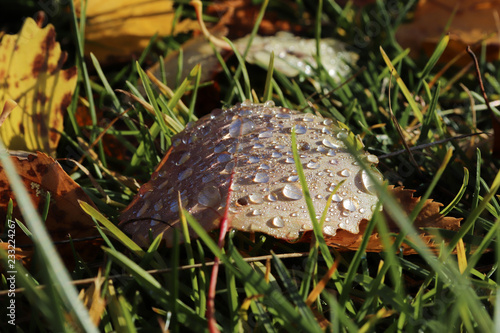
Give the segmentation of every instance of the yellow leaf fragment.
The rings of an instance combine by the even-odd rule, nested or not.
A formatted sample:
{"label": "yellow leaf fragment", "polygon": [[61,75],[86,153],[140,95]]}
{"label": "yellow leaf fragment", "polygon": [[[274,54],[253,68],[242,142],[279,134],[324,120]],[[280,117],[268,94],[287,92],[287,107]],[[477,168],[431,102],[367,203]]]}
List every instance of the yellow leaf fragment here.
{"label": "yellow leaf fragment", "polygon": [[[91,52],[101,61],[106,61],[115,58],[126,58],[135,53],[141,53],[147,46],[153,35],[166,36],[189,31],[198,27],[196,21],[186,19],[175,24],[175,30],[172,31],[173,22],[175,17],[174,1],[154,0],[109,0],[105,1],[93,0],[88,0],[86,9],[85,50],[87,54]],[[76,10],[79,11],[81,4],[81,0],[74,0]]]}
{"label": "yellow leaf fragment", "polygon": [[4,35],[0,42],[0,105],[4,106],[10,99],[17,103],[18,107],[13,109],[0,128],[0,136],[7,148],[15,150],[42,151],[46,152],[53,156],[61,135],[58,133],[63,131],[63,114],[70,103],[77,79],[76,67],[61,70],[68,54],[61,52],[60,45],[55,40],[55,28],[50,24],[43,28],[39,28],[33,19],[27,18],[19,34],[13,35]]}

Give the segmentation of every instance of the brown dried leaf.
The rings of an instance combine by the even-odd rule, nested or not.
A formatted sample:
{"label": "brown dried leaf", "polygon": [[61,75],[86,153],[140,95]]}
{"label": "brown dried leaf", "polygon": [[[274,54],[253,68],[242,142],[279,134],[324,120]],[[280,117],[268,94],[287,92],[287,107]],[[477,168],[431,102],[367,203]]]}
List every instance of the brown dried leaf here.
{"label": "brown dried leaf", "polygon": [[[190,31],[198,27],[196,21],[186,19],[177,23],[174,31],[172,31],[173,21],[175,17],[174,1],[154,0],[108,0],[104,1],[94,0],[87,0],[85,39],[86,43],[85,48],[87,54],[91,52],[102,62],[108,62],[112,60],[128,60],[131,54],[139,54],[145,49],[153,35],[166,36]],[[80,0],[74,0],[75,8],[80,9]]]}
{"label": "brown dried leaf", "polygon": [[4,35],[0,44],[0,106],[2,110],[9,99],[14,100],[18,105],[6,119],[0,128],[0,136],[7,148],[15,150],[44,151],[53,156],[63,128],[64,113],[71,101],[77,78],[76,67],[62,70],[67,57],[66,53],[61,51],[59,44],[55,39],[55,28],[49,24],[44,29],[39,28],[33,19],[27,18],[19,34],[13,35]]}
{"label": "brown dried leaf", "polygon": [[101,277],[101,272],[99,271],[98,277],[95,277],[93,284],[89,287],[80,291],[79,297],[82,301],[88,310],[92,321],[98,327],[103,313],[106,307],[106,300],[101,297],[102,291],[102,286],[105,280],[105,279]]}
{"label": "brown dried leaf", "polygon": [[[400,27],[397,33],[397,39],[402,46],[411,48],[413,55],[418,55],[418,51],[423,49],[427,55],[431,54],[443,33],[450,33],[450,41],[445,52],[441,57],[440,61],[447,62],[458,54],[463,53],[467,45],[472,45],[484,39],[487,46],[487,60],[499,59],[500,43],[498,34],[500,23],[498,18],[500,11],[500,1],[478,0],[425,0],[419,2],[413,22]],[[458,9],[449,28],[446,32],[445,27],[455,8]],[[465,63],[470,62],[470,57],[462,58]]]}
{"label": "brown dried leaf", "polygon": [[[46,203],[46,193],[50,192],[51,196],[46,226],[54,242],[68,240],[68,234],[74,240],[98,235],[93,221],[80,207],[78,200],[85,201],[95,207],[90,199],[76,182],[72,180],[64,171],[59,164],[46,154],[38,152],[37,154],[29,154],[22,156],[15,156],[11,157],[31,197],[34,205],[41,213]],[[0,220],[4,222],[10,198],[14,203],[13,219],[24,220],[2,166],[0,164]],[[97,244],[91,241],[80,242],[76,240],[75,245],[79,254],[85,258],[95,257]],[[16,246],[33,244],[20,228],[16,227]],[[57,246],[66,262],[72,262],[72,252],[69,244]],[[3,233],[4,223],[0,227]]]}
{"label": "brown dried leaf", "polygon": [[[256,20],[261,9],[261,5],[254,5],[251,0],[224,0],[214,2],[207,7],[207,14],[220,17],[218,22],[218,26],[223,25],[229,29],[229,33],[228,38],[232,39],[242,37],[250,33],[254,27]],[[288,20],[279,19],[279,13],[275,12],[268,8],[260,25],[258,33],[262,35],[273,35],[279,31],[287,31],[300,32],[302,28],[300,25],[292,23]],[[287,3],[280,5],[289,6],[293,8],[297,7],[296,3],[289,1],[283,1]]]}
{"label": "brown dried leaf", "polygon": [[[440,214],[441,203],[428,199],[419,213],[414,222],[414,227],[418,229],[423,228],[436,228],[457,231],[460,227],[461,218],[447,217]],[[361,221],[359,234],[353,234],[341,229],[335,236],[326,238],[327,243],[331,246],[337,247],[341,250],[354,250],[358,249],[362,241],[363,234],[366,229],[368,221]],[[390,190],[407,214],[410,214],[420,200],[420,197],[414,197],[415,190],[405,189],[402,187],[393,188],[391,185]],[[378,232],[374,232],[370,237],[366,251],[371,252],[380,252],[384,249]],[[433,240],[433,236],[427,232],[422,230],[420,236],[425,243],[431,248],[435,248],[435,244]],[[390,217],[384,208],[383,212],[388,222],[389,231],[396,233],[399,231],[397,225]],[[402,246],[404,255],[414,254],[416,253],[411,247],[404,243]]]}

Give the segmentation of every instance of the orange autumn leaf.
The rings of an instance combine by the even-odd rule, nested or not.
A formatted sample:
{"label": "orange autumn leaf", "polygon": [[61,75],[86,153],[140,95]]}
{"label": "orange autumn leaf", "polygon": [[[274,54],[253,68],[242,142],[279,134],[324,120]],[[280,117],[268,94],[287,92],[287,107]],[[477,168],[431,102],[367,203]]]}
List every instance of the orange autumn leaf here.
{"label": "orange autumn leaf", "polygon": [[[228,28],[228,38],[232,39],[242,37],[250,33],[253,29],[261,8],[261,4],[256,5],[252,0],[224,0],[222,1],[215,1],[207,6],[207,14],[215,17],[219,17],[218,26],[224,26]],[[258,33],[262,35],[273,35],[280,31],[289,31],[300,32],[303,27],[288,20],[280,19],[281,14],[268,7],[259,28]],[[286,5],[294,9],[298,8],[296,3],[286,0]]]}
{"label": "orange autumn leaf", "polygon": [[[420,236],[424,243],[431,248],[435,248],[434,236],[427,232],[422,228],[434,228],[445,229],[455,231],[460,228],[460,218],[448,217],[440,214],[441,203],[428,199],[417,216],[413,224],[416,229],[420,231]],[[341,250],[357,250],[361,244],[363,236],[369,221],[365,220],[360,223],[360,234],[353,234],[340,229],[334,237],[326,237],[326,241],[330,246],[337,247]],[[393,188],[391,185],[390,190],[408,216],[413,210],[420,200],[420,197],[414,197],[415,190],[405,189],[402,187]],[[380,252],[384,250],[379,233],[376,231],[370,235],[366,251],[370,252]],[[389,230],[394,233],[400,232],[396,223],[390,218],[388,213],[384,209],[383,213],[387,218]],[[406,255],[417,253],[407,243],[402,244],[403,253]]]}
{"label": "orange autumn leaf", "polygon": [[[84,257],[91,257],[95,256],[96,249],[90,241],[81,242],[77,240],[98,235],[93,220],[79,207],[78,200],[87,202],[95,207],[90,199],[76,182],[67,175],[58,162],[45,154],[39,152],[35,154],[25,154],[21,156],[11,156],[18,173],[21,177],[35,207],[41,213],[46,205],[47,193],[50,193],[50,201],[48,214],[45,224],[54,242],[69,240],[68,234],[75,242],[77,252]],[[5,221],[8,204],[11,198],[14,203],[13,218],[25,222],[3,168],[0,164],[0,220]],[[16,246],[30,246],[32,242],[19,227],[16,227]],[[58,247],[66,262],[71,262],[72,252],[68,243]],[[0,223],[0,233],[3,232],[4,223]]]}
{"label": "orange autumn leaf", "polygon": [[[161,37],[179,33],[187,32],[198,27],[196,22],[188,19],[177,22],[173,32],[172,28],[175,15],[174,1],[154,0],[109,0],[105,1],[87,0],[86,5],[85,50],[88,55],[91,51],[100,61],[108,61],[116,59],[126,59],[132,54],[140,54],[148,45],[152,36],[156,34]],[[80,10],[81,0],[74,0],[76,11]]]}
{"label": "orange autumn leaf", "polygon": [[63,71],[62,67],[67,57],[66,53],[61,51],[59,44],[55,40],[55,28],[50,24],[43,28],[39,28],[33,19],[27,18],[19,34],[13,35],[4,35],[0,42],[0,108],[4,108],[5,103],[9,100],[14,100],[18,105],[5,120],[0,128],[0,136],[7,148],[15,150],[44,151],[50,155],[54,155],[60,138],[59,132],[63,132],[63,114],[70,103],[77,79],[76,66]]}
{"label": "orange autumn leaf", "polygon": [[[487,46],[487,59],[491,61],[499,58],[500,42],[498,32],[500,8],[500,1],[474,0],[464,0],[460,1],[450,0],[425,0],[419,2],[414,19],[411,23],[401,26],[397,33],[398,42],[405,48],[409,47],[414,55],[418,55],[418,51],[423,49],[428,56],[434,51],[436,45],[444,33],[450,33],[450,40],[447,48],[440,61],[447,62],[458,54],[463,53],[467,45],[472,45],[484,40]],[[456,12],[449,28],[445,30],[446,25],[456,7]],[[462,61],[470,62],[468,55]]]}

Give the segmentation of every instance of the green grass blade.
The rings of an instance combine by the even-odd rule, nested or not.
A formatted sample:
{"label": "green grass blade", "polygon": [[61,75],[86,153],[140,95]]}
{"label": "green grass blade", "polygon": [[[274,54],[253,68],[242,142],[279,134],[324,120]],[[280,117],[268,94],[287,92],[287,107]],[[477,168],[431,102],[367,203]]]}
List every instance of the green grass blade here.
{"label": "green grass blade", "polygon": [[85,332],[98,332],[95,326],[92,322],[86,309],[79,299],[75,288],[71,283],[71,278],[56,250],[44,225],[36,209],[33,205],[29,194],[24,186],[24,182],[20,178],[8,152],[4,147],[3,143],[0,141],[0,161],[9,180],[12,189],[17,199],[18,204],[26,221],[26,223],[32,233],[37,236],[32,238],[37,249],[43,259],[44,267],[53,279],[51,282],[67,309],[70,310],[70,314]]}
{"label": "green grass blade", "polygon": [[391,61],[381,46],[380,51],[387,66],[390,70],[391,75],[395,77],[397,83],[401,90],[403,94],[406,98],[415,116],[422,124],[423,116],[420,109],[416,103],[414,98],[408,89],[406,85],[399,75],[397,71],[391,62]]}

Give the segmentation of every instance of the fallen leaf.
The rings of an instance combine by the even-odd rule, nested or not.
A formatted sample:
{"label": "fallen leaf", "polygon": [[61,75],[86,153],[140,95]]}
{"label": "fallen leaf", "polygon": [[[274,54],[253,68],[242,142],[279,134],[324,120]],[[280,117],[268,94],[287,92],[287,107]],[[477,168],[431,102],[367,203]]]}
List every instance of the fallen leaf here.
{"label": "fallen leaf", "polygon": [[91,286],[86,289],[81,289],[79,296],[80,299],[88,310],[90,318],[97,328],[98,327],[106,307],[106,300],[101,297],[102,291],[102,286],[105,280],[101,275],[101,271],[99,271],[93,282]]}
{"label": "fallen leaf", "polygon": [[[428,199],[414,221],[413,225],[417,230],[421,230],[420,235],[421,239],[431,248],[435,248],[434,237],[422,228],[435,228],[456,231],[460,228],[460,218],[450,217],[444,216],[440,214],[440,208],[443,204],[433,201],[432,199]],[[364,232],[366,229],[368,221],[366,220],[361,222],[360,227],[360,232],[357,234],[350,233],[344,230],[340,230],[334,237],[325,237],[326,242],[331,246],[339,248],[339,250],[354,250],[358,249],[362,241]],[[405,189],[402,187],[396,187],[390,186],[390,190],[405,212],[409,215],[420,201],[420,197],[414,197],[415,190]],[[375,231],[370,237],[368,243],[366,251],[371,252],[380,252],[384,250],[379,234]],[[399,229],[396,223],[390,217],[384,208],[383,212],[388,222],[388,227],[391,232],[398,233]],[[403,254],[407,255],[417,253],[407,243],[402,243]]]}
{"label": "fallen leaf", "polygon": [[[262,5],[255,5],[252,0],[225,0],[221,1],[215,1],[208,5],[206,11],[208,15],[219,17],[217,24],[219,26],[225,26],[229,31],[228,38],[232,39],[242,37],[250,33],[254,27]],[[294,24],[291,20],[279,19],[281,14],[268,7],[259,28],[258,33],[264,35],[272,35],[280,31],[292,31],[297,33],[303,30],[301,24]],[[297,12],[297,5],[294,1],[285,0],[279,5],[290,7],[290,11]]]}
{"label": "fallen leaf", "polygon": [[[90,199],[76,182],[72,180],[55,160],[43,153],[39,152],[35,154],[23,154],[11,157],[23,182],[31,197],[33,204],[41,214],[46,204],[46,193],[50,193],[50,199],[49,210],[45,225],[54,242],[69,240],[69,234],[77,249],[77,253],[83,257],[92,258],[96,256],[96,242],[91,240],[80,241],[80,239],[98,235],[94,222],[79,206],[78,200],[84,201],[95,207]],[[14,202],[13,219],[24,221],[8,179],[0,164],[0,221],[4,221],[7,211],[7,206],[11,198]],[[32,240],[16,225],[16,246],[23,248],[32,244]],[[73,256],[69,244],[58,245],[59,251],[67,263],[71,263]],[[0,223],[0,233],[4,228],[4,223]]]}
{"label": "fallen leaf", "polygon": [[[500,50],[499,27],[500,1],[476,0],[424,0],[419,2],[414,15],[414,19],[411,23],[401,26],[397,32],[397,41],[405,48],[410,48],[413,56],[417,56],[422,48],[428,56],[433,52],[441,36],[445,33],[450,33],[450,40],[445,53],[441,56],[440,61],[447,62],[459,54],[464,52],[467,45],[472,45],[484,40],[487,46],[487,59],[491,61],[498,59]],[[446,25],[456,7],[457,11],[449,28],[445,30]],[[470,57],[464,56],[461,63],[470,63]]]}
{"label": "fallen leaf", "polygon": [[[332,235],[342,228],[357,234],[359,221],[370,218],[372,214],[371,208],[379,200],[373,193],[373,184],[365,171],[360,168],[340,138],[345,138],[358,144],[360,157],[370,164],[376,164],[378,160],[376,156],[363,152],[360,143],[343,125],[322,117],[274,106],[272,102],[257,104],[246,102],[225,110],[216,110],[202,118],[172,139],[173,146],[156,169],[150,181],[141,187],[138,194],[121,216],[121,225],[142,247],[147,245],[151,229],[153,238],[162,233],[167,245],[172,245],[174,230],[180,227],[178,195],[180,195],[182,207],[187,209],[208,232],[219,227],[220,220],[225,212],[226,199],[229,195],[228,208],[231,227],[239,230],[265,233],[278,238],[293,240],[300,238],[301,233],[312,229],[312,224],[308,213],[291,151],[291,129],[295,127],[299,151],[316,212],[320,214],[325,208],[328,198],[337,184],[343,181],[329,209],[323,232]],[[374,175],[382,176],[374,169]]]}
{"label": "fallen leaf", "polygon": [[[9,244],[8,239],[4,242],[0,242],[0,249],[7,252],[7,255],[12,255],[10,254],[14,253],[14,257],[16,261],[21,261],[24,266],[25,266],[29,263],[32,253],[31,251],[25,251],[18,247],[14,247],[15,243]],[[1,265],[0,263],[0,272],[2,268],[4,271],[11,270],[13,269],[5,269],[5,268],[2,263]],[[16,238],[12,237],[13,241]]]}
{"label": "fallen leaf", "polygon": [[61,52],[59,44],[55,40],[55,28],[49,24],[44,29],[39,28],[33,19],[27,17],[19,34],[15,35],[4,35],[0,43],[0,106],[4,106],[7,100],[11,99],[18,103],[18,107],[13,109],[0,128],[0,136],[7,148],[14,150],[43,151],[53,156],[63,130],[63,114],[70,103],[77,79],[76,67],[61,70],[68,54]]}
{"label": "fallen leaf", "polygon": [[[147,47],[151,38],[156,34],[161,37],[190,31],[198,27],[195,21],[186,19],[176,23],[174,32],[172,28],[175,15],[174,1],[154,0],[109,0],[105,1],[93,0],[87,0],[86,5],[85,48],[86,55],[91,52],[102,62],[109,62],[115,60],[129,60],[131,54],[140,54]],[[81,0],[74,0],[75,7],[79,13]]]}

